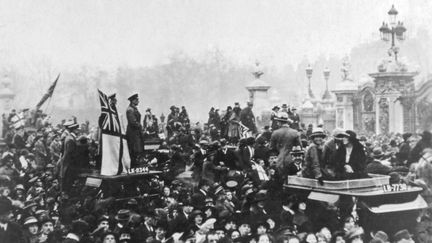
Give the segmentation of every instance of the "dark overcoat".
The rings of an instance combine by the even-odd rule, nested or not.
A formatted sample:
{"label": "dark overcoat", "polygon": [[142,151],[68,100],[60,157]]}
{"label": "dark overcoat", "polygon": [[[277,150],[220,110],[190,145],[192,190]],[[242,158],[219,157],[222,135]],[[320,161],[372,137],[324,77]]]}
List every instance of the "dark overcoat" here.
{"label": "dark overcoat", "polygon": [[143,135],[142,126],[140,122],[141,120],[141,115],[137,108],[134,106],[130,105],[127,109],[126,111],[126,115],[128,123],[127,125],[126,134],[128,145],[129,150],[133,153],[136,154],[142,153],[144,149],[143,139]]}

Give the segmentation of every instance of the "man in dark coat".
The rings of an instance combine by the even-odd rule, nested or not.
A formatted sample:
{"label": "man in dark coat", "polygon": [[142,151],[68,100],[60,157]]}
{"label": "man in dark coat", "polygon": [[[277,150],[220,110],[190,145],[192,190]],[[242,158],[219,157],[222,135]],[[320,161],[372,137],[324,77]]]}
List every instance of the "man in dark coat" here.
{"label": "man in dark coat", "polygon": [[23,149],[26,147],[26,143],[24,139],[24,132],[25,134],[24,127],[22,126],[18,128],[17,128],[15,133],[12,139],[12,142],[18,150]]}
{"label": "man in dark coat", "polygon": [[292,106],[291,111],[289,114],[289,118],[291,121],[290,127],[296,130],[299,130],[300,126],[299,127],[300,122],[300,118],[298,114],[296,112],[297,109],[294,106],[293,108]]}
{"label": "man in dark coat", "polygon": [[26,240],[23,232],[21,228],[18,224],[11,222],[10,221],[10,216],[12,209],[12,204],[10,200],[8,198],[1,196],[0,199],[0,242],[7,242],[22,243],[26,242]]}
{"label": "man in dark coat", "polygon": [[199,190],[192,195],[191,199],[191,203],[195,210],[196,209],[203,209],[205,206],[205,200],[207,197],[211,197],[209,194],[210,185],[208,181],[204,180],[201,180],[198,186],[199,188]]}
{"label": "man in dark coat", "polygon": [[216,165],[225,166],[232,170],[236,169],[236,163],[235,165],[236,159],[235,154],[233,150],[228,149],[227,142],[225,139],[221,139],[220,144],[221,142],[221,148],[217,151],[215,155],[214,162]]}
{"label": "man in dark coat", "polygon": [[[288,124],[288,119],[287,115],[283,114],[278,120],[280,125],[279,129],[273,132],[270,141],[270,149],[278,152],[277,167],[280,172],[285,172],[288,166],[292,161],[290,153],[293,146],[301,145],[299,137],[299,132],[291,128]],[[281,173],[285,175],[287,173]]]}
{"label": "man in dark coat", "polygon": [[68,191],[76,178],[78,173],[77,168],[77,155],[78,157],[77,148],[77,143],[76,138],[77,140],[76,130],[80,126],[74,121],[69,121],[64,124],[66,131],[66,136],[64,141],[63,150],[63,154],[61,160],[60,167],[60,177],[62,181],[61,186],[62,184],[62,190]]}
{"label": "man in dark coat", "polygon": [[407,163],[411,149],[409,138],[413,135],[410,133],[404,133],[402,136],[404,141],[403,142],[399,144],[399,151],[397,154],[398,163],[403,164]]}
{"label": "man in dark coat", "polygon": [[126,133],[127,140],[131,161],[131,167],[136,167],[138,164],[139,157],[143,152],[144,150],[143,131],[141,123],[141,115],[136,106],[139,104],[138,94],[135,94],[127,99],[131,102],[126,111],[126,115],[128,123]]}
{"label": "man in dark coat", "polygon": [[241,110],[240,115],[240,122],[244,125],[254,134],[258,133],[257,132],[257,130],[255,122],[255,117],[252,110],[253,106],[253,104],[252,102],[248,102],[247,105],[247,107]]}

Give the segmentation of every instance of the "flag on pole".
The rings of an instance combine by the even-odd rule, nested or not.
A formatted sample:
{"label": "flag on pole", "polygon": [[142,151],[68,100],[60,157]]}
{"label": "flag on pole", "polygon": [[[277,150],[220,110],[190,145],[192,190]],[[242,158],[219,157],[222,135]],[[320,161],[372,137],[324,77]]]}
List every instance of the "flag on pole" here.
{"label": "flag on pole", "polygon": [[250,129],[244,125],[240,122],[239,121],[240,129],[240,138],[245,138],[252,137],[252,131],[250,131]]}
{"label": "flag on pole", "polygon": [[17,113],[12,117],[11,118],[11,122],[10,127],[16,129],[25,126],[24,112],[22,111],[18,113]]}
{"label": "flag on pole", "polygon": [[45,101],[53,95],[54,91],[55,88],[59,79],[60,75],[59,73],[57,77],[55,80],[51,86],[50,86],[48,90],[41,99],[36,106],[37,111],[42,105],[43,105]]}
{"label": "flag on pole", "polygon": [[130,169],[130,162],[129,153],[126,140],[122,132],[121,125],[118,113],[114,103],[112,101],[108,96],[99,90],[98,90],[101,107],[101,115],[99,119],[99,124],[101,131],[101,160],[102,158],[101,167],[101,175],[117,175]]}

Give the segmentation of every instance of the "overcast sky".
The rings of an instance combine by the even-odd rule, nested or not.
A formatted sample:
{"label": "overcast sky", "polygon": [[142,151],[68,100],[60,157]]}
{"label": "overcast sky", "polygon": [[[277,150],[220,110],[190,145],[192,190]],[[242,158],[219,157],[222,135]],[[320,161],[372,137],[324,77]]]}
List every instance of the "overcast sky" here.
{"label": "overcast sky", "polygon": [[378,29],[382,21],[387,19],[387,12],[393,3],[399,11],[399,16],[409,27],[410,35],[414,35],[418,27],[429,28],[432,21],[432,1],[428,0],[405,1],[401,0],[286,0],[282,1],[270,0],[265,1],[253,0],[172,0],[168,1],[158,0],[42,0],[38,1],[0,0],[0,48],[1,62],[22,65],[41,62],[49,63],[56,69],[73,68],[88,64],[103,67],[115,67],[120,65],[139,66],[149,66],[165,62],[171,54],[182,52],[198,58],[208,50],[219,49],[234,62],[250,63],[258,59],[268,65],[276,65],[295,64],[305,57],[312,60],[321,54],[342,56],[349,52],[351,48],[357,44],[375,40],[379,37]]}

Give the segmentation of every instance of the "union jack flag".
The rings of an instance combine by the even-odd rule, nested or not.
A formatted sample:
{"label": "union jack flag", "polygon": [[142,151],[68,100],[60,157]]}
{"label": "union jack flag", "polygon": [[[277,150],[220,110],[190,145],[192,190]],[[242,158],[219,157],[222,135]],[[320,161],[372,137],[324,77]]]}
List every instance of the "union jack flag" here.
{"label": "union jack flag", "polygon": [[247,138],[252,136],[251,133],[250,129],[240,122],[239,121],[240,129],[240,138]]}
{"label": "union jack flag", "polygon": [[110,100],[107,95],[102,92],[98,90],[99,94],[99,97],[101,105],[101,114],[99,122],[99,125],[101,129],[102,133],[121,136],[121,128],[117,110],[115,106],[111,104]]}

